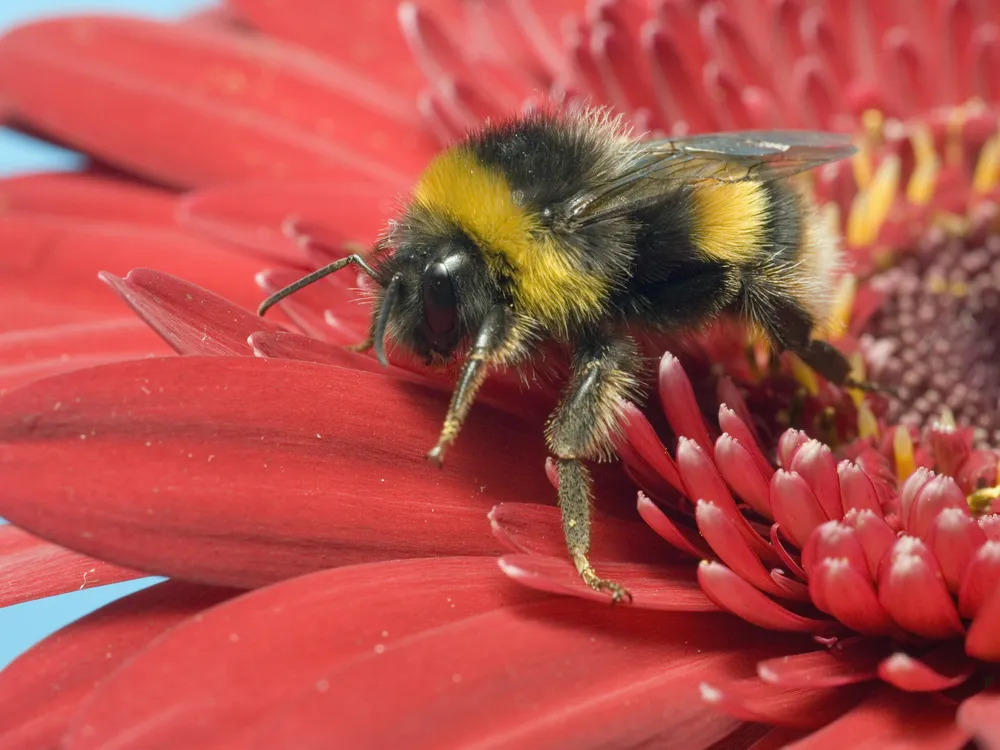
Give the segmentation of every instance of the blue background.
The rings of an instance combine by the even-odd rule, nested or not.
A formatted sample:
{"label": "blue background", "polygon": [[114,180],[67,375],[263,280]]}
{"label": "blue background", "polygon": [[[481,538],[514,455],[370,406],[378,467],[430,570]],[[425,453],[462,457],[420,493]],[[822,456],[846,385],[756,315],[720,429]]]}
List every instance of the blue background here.
{"label": "blue background", "polygon": [[[85,614],[111,601],[163,579],[147,579],[102,587],[0,609],[0,668],[4,667],[20,653],[52,632]],[[30,3],[17,0],[0,0],[0,32],[22,23],[43,17],[71,13],[117,12],[166,19],[174,18],[214,4],[205,0],[34,0]],[[0,176],[26,172],[72,169],[79,163],[76,155],[0,128]]]}

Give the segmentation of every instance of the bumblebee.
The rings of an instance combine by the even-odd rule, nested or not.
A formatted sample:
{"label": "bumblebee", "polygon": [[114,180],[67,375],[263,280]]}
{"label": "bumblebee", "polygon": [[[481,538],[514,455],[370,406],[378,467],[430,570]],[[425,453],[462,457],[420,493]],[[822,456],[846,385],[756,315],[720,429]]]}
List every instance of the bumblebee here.
{"label": "bumblebee", "polygon": [[567,549],[584,582],[618,601],[632,597],[620,584],[601,578],[589,562],[591,481],[585,462],[610,459],[620,425],[620,404],[639,396],[640,350],[633,336],[638,330],[682,334],[725,315],[735,315],[766,336],[777,351],[789,350],[834,384],[849,384],[850,365],[839,351],[812,335],[827,315],[839,252],[837,242],[806,197],[786,178],[854,153],[847,136],[801,131],[740,132],[645,141],[631,137],[623,125],[602,111],[544,112],[485,126],[433,158],[416,185],[410,202],[369,256],[351,255],[320,269],[266,299],[259,314],[298,289],[351,264],[373,278],[376,288],[368,338],[354,349],[371,350],[386,365],[385,338],[433,363],[457,362],[461,368],[438,441],[426,456],[439,466],[491,369],[528,365],[543,343],[553,342],[572,351],[571,370],[561,401],[546,425],[546,439],[558,472],[558,497]]}

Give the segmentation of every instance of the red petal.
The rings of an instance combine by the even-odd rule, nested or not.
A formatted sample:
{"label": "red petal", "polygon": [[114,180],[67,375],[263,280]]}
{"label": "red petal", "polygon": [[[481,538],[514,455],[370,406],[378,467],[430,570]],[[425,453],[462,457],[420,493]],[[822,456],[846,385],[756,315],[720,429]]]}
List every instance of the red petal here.
{"label": "red petal", "polygon": [[5,213],[18,213],[100,221],[125,222],[166,227],[174,226],[175,197],[172,193],[120,179],[97,175],[77,173],[44,173],[12,177],[0,180],[0,197]]}
{"label": "red petal", "polygon": [[[482,16],[464,26],[455,24],[450,32],[439,16],[428,12],[417,3],[401,3],[397,13],[398,23],[413,58],[433,87],[455,102],[470,126],[488,118],[498,118],[516,107],[535,91],[525,87],[523,77],[510,73],[486,58],[479,50],[480,46],[497,42],[482,37],[481,27],[493,20]],[[470,49],[476,49],[477,53],[467,54]]]}
{"label": "red petal", "polygon": [[860,573],[849,563],[843,560],[827,559],[814,567],[809,580],[810,594],[815,605],[830,614],[850,628],[858,632],[871,635],[883,635],[894,633],[897,628],[879,603],[874,586],[868,578]]}
{"label": "red petal", "polygon": [[[719,424],[723,433],[727,433],[737,440],[743,448],[751,454],[761,474],[769,481],[774,470],[770,463],[761,451],[759,438],[754,430],[747,406],[743,402],[740,412],[730,409],[724,401],[719,407]],[[720,382],[720,402],[723,397],[722,383],[731,382],[728,378],[722,378]],[[729,396],[730,403],[733,397]]]}
{"label": "red petal", "polygon": [[379,652],[420,632],[497,608],[538,600],[538,595],[510,584],[497,570],[494,558],[441,558],[373,564],[325,571],[283,582],[236,598],[174,628],[113,675],[80,709],[66,742],[79,749],[105,747],[112,741],[120,748],[205,746],[219,742],[247,747],[247,735],[254,722],[281,701],[313,688],[333,664]]}
{"label": "red petal", "polygon": [[973,440],[974,432],[973,428],[947,428],[935,422],[926,432],[926,437],[930,443],[936,469],[941,473],[953,477],[970,454]]}
{"label": "red petal", "polygon": [[974,618],[987,599],[997,589],[1000,578],[1000,541],[989,540],[980,547],[968,564],[959,592],[959,611],[964,618]]}
{"label": "red petal", "polygon": [[896,542],[896,534],[885,519],[878,513],[868,510],[862,511],[847,511],[842,523],[853,528],[864,552],[871,580],[876,580],[881,562],[886,553]]}
{"label": "red petal", "polygon": [[256,315],[208,291],[174,276],[149,269],[135,269],[123,279],[108,273],[102,273],[101,278],[151,327],[180,354],[235,355],[249,355],[253,353],[248,341],[249,336],[259,330],[278,331],[280,326]]}
{"label": "red petal", "polygon": [[982,516],[977,519],[978,524],[988,540],[996,541],[1000,541],[1000,513],[993,513],[988,515]]}
{"label": "red petal", "polygon": [[811,576],[815,566],[828,559],[834,559],[844,561],[851,565],[856,572],[863,575],[868,574],[868,566],[861,545],[853,528],[837,521],[827,521],[816,529],[810,536],[802,552],[802,564],[807,574]]}
{"label": "red petal", "polygon": [[[342,322],[336,315],[326,312],[330,306],[342,310],[351,298],[341,290],[335,288],[329,279],[306,287],[281,301],[277,306],[306,335],[342,346],[356,345],[364,340],[368,325],[367,312],[363,306],[356,306],[352,312],[356,315],[360,314],[354,325]],[[263,294],[269,296],[298,280],[303,274],[294,268],[263,269],[256,277]]]}
{"label": "red petal", "polygon": [[768,729],[762,737],[749,746],[748,750],[783,750],[783,748],[789,747],[793,742],[802,738],[808,734],[808,730],[780,727]]}
{"label": "red petal", "polygon": [[82,555],[39,539],[12,525],[0,525],[0,607],[55,595],[138,578],[144,574]]}
{"label": "red petal", "polygon": [[781,529],[796,546],[803,549],[812,531],[828,520],[814,493],[804,479],[798,474],[784,470],[778,470],[773,476],[770,485],[770,504],[774,518],[779,524]]}
{"label": "red petal", "polygon": [[741,87],[738,73],[729,65],[720,65],[718,61],[712,59],[703,69],[702,84],[707,92],[707,98],[712,105],[718,120],[726,130],[746,128],[752,124],[753,120],[743,101]]}
{"label": "red petal", "polygon": [[662,357],[659,368],[659,392],[664,412],[675,435],[692,439],[711,457],[713,448],[703,417],[696,401],[691,383],[679,361],[667,351]]}
{"label": "red petal", "polygon": [[744,720],[782,726],[811,728],[820,726],[836,718],[855,705],[863,693],[856,687],[814,689],[777,687],[755,680],[721,685],[708,681],[701,683],[701,694],[703,699],[720,710]]}
{"label": "red petal", "polygon": [[965,508],[949,508],[942,511],[937,517],[927,537],[927,543],[941,566],[946,583],[953,593],[958,593],[970,562],[975,554],[986,541],[986,536]]}
{"label": "red petal", "polygon": [[969,678],[976,669],[976,663],[964,655],[961,642],[953,641],[944,644],[936,649],[918,658],[902,652],[895,653],[883,660],[878,667],[878,675],[882,680],[908,692],[937,692],[961,685]]}
{"label": "red petal", "polygon": [[[695,612],[717,611],[718,607],[709,600],[699,587],[691,565],[678,566],[604,562],[595,564],[599,575],[622,585],[633,595],[632,606],[642,609]],[[523,554],[504,555],[500,560],[500,569],[512,579],[528,587],[542,591],[573,596],[607,604],[610,599],[606,593],[596,591],[584,583],[572,563],[564,556],[560,558]]]}
{"label": "red petal", "polygon": [[390,364],[389,368],[384,367],[372,357],[310,337],[283,331],[258,331],[250,335],[248,343],[256,356],[268,358],[297,360],[354,369],[422,382],[429,384],[434,382],[408,371]]}
{"label": "red petal", "polygon": [[110,318],[91,322],[0,333],[0,394],[43,377],[115,361],[172,354],[170,348],[140,320],[132,316],[125,318]]}
{"label": "red petal", "polygon": [[931,553],[919,539],[905,536],[900,538],[883,560],[878,573],[878,591],[879,603],[899,625],[912,632],[930,638],[945,638],[965,633],[950,595],[947,590],[939,566]]}
{"label": "red petal", "polygon": [[900,490],[900,516],[905,529],[910,526],[910,519],[913,508],[920,491],[936,474],[923,466],[916,469],[904,482]]}
{"label": "red petal", "polygon": [[384,181],[306,180],[262,180],[217,186],[188,195],[180,203],[177,210],[179,223],[208,235],[255,251],[269,259],[301,266],[304,259],[302,250],[284,229],[285,222],[291,219],[328,228],[324,242],[334,248],[342,248],[349,243],[365,246],[371,245],[386,225],[386,220],[399,209],[394,200],[398,187]]}
{"label": "red petal", "polygon": [[181,357],[121,363],[40,381],[0,399],[0,463],[4,468],[0,514],[34,533],[94,555],[144,570],[219,584],[252,587],[324,567],[395,557],[491,553],[499,549],[489,532],[487,510],[498,502],[553,498],[542,471],[524,471],[525,466],[541,466],[545,452],[541,433],[485,404],[474,409],[444,471],[433,470],[422,458],[437,437],[448,398],[444,393],[366,373],[305,363],[242,357]]}
{"label": "red petal", "polygon": [[720,607],[758,626],[773,630],[800,632],[824,632],[831,628],[832,622],[807,618],[789,611],[766,596],[723,565],[715,562],[703,561],[698,567],[698,581],[709,598]]}
{"label": "red petal", "polygon": [[63,18],[20,27],[0,39],[0,94],[28,124],[104,159],[167,184],[196,185],[253,177],[359,174],[375,176],[405,185],[433,151],[428,138],[422,133],[415,109],[367,79],[293,47],[192,25],[167,25],[133,19],[105,18]]}
{"label": "red petal", "polygon": [[770,529],[769,536],[772,546],[775,550],[782,564],[786,566],[789,572],[794,575],[797,579],[804,581],[808,580],[808,574],[802,567],[785,545],[783,540],[780,535],[780,525],[774,522]]}
{"label": "red petal", "polygon": [[932,695],[905,693],[886,687],[877,691],[849,712],[803,740],[790,746],[789,750],[830,750],[842,748],[900,749],[906,748],[936,750],[943,748],[958,750],[965,745],[968,738],[955,724],[955,706]]}
{"label": "red petal", "polygon": [[168,581],[119,599],[56,632],[23,654],[0,673],[0,744],[7,750],[35,750],[58,747],[72,717],[81,701],[106,677],[163,631],[234,594],[232,590]]}
{"label": "red petal", "polygon": [[773,569],[769,571],[769,576],[780,591],[779,597],[802,602],[810,602],[810,598],[808,585],[798,579],[791,577],[781,569]]}
{"label": "red petal", "polygon": [[872,481],[864,471],[854,463],[849,461],[841,461],[837,468],[840,482],[842,511],[846,513],[853,509],[858,510],[869,510],[881,516],[882,512],[877,492]]}
{"label": "red petal", "polygon": [[874,679],[877,675],[877,668],[887,649],[886,645],[865,637],[839,641],[829,648],[763,661],[758,664],[758,676],[766,682],[785,688],[824,688],[857,683]]}
{"label": "red petal", "polygon": [[958,472],[956,479],[964,492],[971,493],[980,487],[993,485],[998,475],[998,454],[991,450],[972,451],[968,458],[962,465]]}
{"label": "red petal", "polygon": [[798,430],[790,429],[783,432],[778,441],[777,454],[779,466],[786,469],[790,468],[792,462],[797,451],[810,439],[807,434]]}
{"label": "red petal", "polygon": [[397,19],[397,5],[393,3],[357,5],[350,3],[337,8],[336,14],[331,14],[327,0],[288,0],[277,6],[267,0],[229,0],[228,4],[234,7],[255,26],[278,38],[289,40],[317,50],[325,56],[346,64],[357,70],[365,71],[381,84],[396,91],[398,96],[411,100],[427,82],[413,61],[402,51],[406,43],[401,33]]}
{"label": "red petal", "polygon": [[[259,737],[257,747],[287,746],[303,750],[332,747],[499,747],[533,750],[556,747],[590,748],[674,745],[686,748],[705,748],[730,735],[736,725],[697,701],[696,682],[702,678],[724,680],[744,670],[754,643],[771,645],[774,639],[744,627],[733,631],[733,622],[724,616],[655,613],[581,605],[574,601],[561,600],[499,610],[432,631],[329,673],[327,680],[340,688],[326,693],[310,690],[296,705],[289,705]],[[730,650],[731,639],[748,637],[748,649]]]}
{"label": "red petal", "polygon": [[678,525],[658,508],[650,499],[640,491],[637,506],[641,517],[660,537],[664,539],[675,548],[697,559],[710,558],[714,555],[696,531]]}
{"label": "red petal", "polygon": [[[550,557],[563,557],[567,555],[560,511],[557,507],[520,503],[503,503],[493,508],[489,515],[494,535],[506,547],[515,551]],[[652,532],[646,524],[615,519],[595,512],[592,517],[590,558],[594,561],[664,563],[677,558],[672,549],[664,546],[661,539]]]}
{"label": "red petal", "polygon": [[907,516],[903,516],[904,529],[910,534],[926,540],[939,513],[944,509],[954,508],[968,513],[968,506],[965,495],[951,477],[937,475],[928,481],[916,494],[909,515],[909,523],[907,523]]}
{"label": "red petal", "polygon": [[678,439],[677,458],[678,467],[685,489],[685,493],[692,501],[705,500],[714,503],[734,525],[757,555],[763,560],[771,561],[776,559],[774,553],[749,524],[738,509],[734,500],[711,458],[711,454],[702,449],[700,445],[692,439],[682,437]]}
{"label": "red petal", "polygon": [[8,367],[33,363],[49,359],[79,357],[95,352],[114,352],[131,353],[161,350],[165,353],[171,352],[146,325],[126,311],[120,317],[91,323],[71,324],[48,328],[37,328],[0,334],[0,363]]}
{"label": "red petal", "polygon": [[624,472],[634,484],[642,488],[659,500],[675,500],[679,492],[674,488],[638,454],[627,440],[617,440],[614,447]]}
{"label": "red petal", "polygon": [[811,440],[801,446],[792,460],[790,470],[802,477],[813,492],[827,518],[833,520],[841,518],[843,514],[843,506],[836,462],[828,446],[816,440]]}
{"label": "red petal", "polygon": [[976,614],[966,639],[966,652],[972,657],[991,662],[1000,662],[1000,588],[995,587]]}
{"label": "red petal", "polygon": [[[234,253],[180,231],[135,225],[50,220],[20,215],[0,218],[0,244],[7,249],[0,261],[0,308],[10,313],[0,317],[0,331],[83,323],[110,317],[120,318],[124,311],[120,301],[97,281],[97,273],[103,270],[121,275],[138,266],[154,266],[163,271],[182,273],[194,283],[204,286],[240,304],[255,304],[262,297],[253,279],[259,265]],[[39,314],[39,307],[51,311],[45,315]]]}
{"label": "red petal", "polygon": [[967,699],[959,707],[956,719],[958,726],[972,737],[980,747],[994,750],[1000,746],[1000,721],[996,720],[1000,712],[1000,687],[993,687]]}
{"label": "red petal", "polygon": [[639,409],[630,403],[625,403],[622,409],[624,417],[623,426],[625,437],[632,449],[664,480],[678,491],[683,491],[683,486],[675,464],[656,434],[653,428]]}
{"label": "red petal", "polygon": [[756,511],[767,519],[770,515],[768,476],[762,474],[752,454],[735,438],[724,432],[717,440],[715,446],[715,456],[716,464],[723,477],[736,494]]}
{"label": "red petal", "polygon": [[696,519],[702,535],[722,562],[745,580],[764,592],[780,597],[784,592],[771,578],[768,571],[746,542],[739,530],[715,504],[700,499],[696,505]]}

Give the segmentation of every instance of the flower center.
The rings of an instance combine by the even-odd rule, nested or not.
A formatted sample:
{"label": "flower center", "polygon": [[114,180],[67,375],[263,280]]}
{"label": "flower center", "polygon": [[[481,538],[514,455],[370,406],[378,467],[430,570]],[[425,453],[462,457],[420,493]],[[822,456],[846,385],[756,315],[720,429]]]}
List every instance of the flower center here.
{"label": "flower center", "polygon": [[937,232],[927,236],[917,247],[915,252],[873,280],[873,286],[887,297],[867,327],[866,347],[873,380],[897,390],[888,414],[889,420],[924,427],[948,408],[959,422],[973,426],[977,444],[1000,444],[1000,375],[995,362],[1000,349],[1000,236],[962,239]]}

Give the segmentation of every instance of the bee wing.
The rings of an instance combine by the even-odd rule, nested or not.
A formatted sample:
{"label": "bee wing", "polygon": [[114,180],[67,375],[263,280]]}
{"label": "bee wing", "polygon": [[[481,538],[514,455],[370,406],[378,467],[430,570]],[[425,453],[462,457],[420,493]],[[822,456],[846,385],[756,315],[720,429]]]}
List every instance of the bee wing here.
{"label": "bee wing", "polygon": [[[756,181],[765,182],[788,177],[852,155],[857,149],[850,143],[850,135],[808,131],[745,131],[741,132],[705,134],[690,137],[656,140],[643,143],[632,165],[614,180],[575,198],[570,205],[570,217],[582,223],[590,223],[627,212],[632,204],[618,200],[635,188],[637,183],[650,180],[676,184],[712,180],[722,182]],[[652,199],[659,190],[653,189],[639,192],[641,202]]]}

